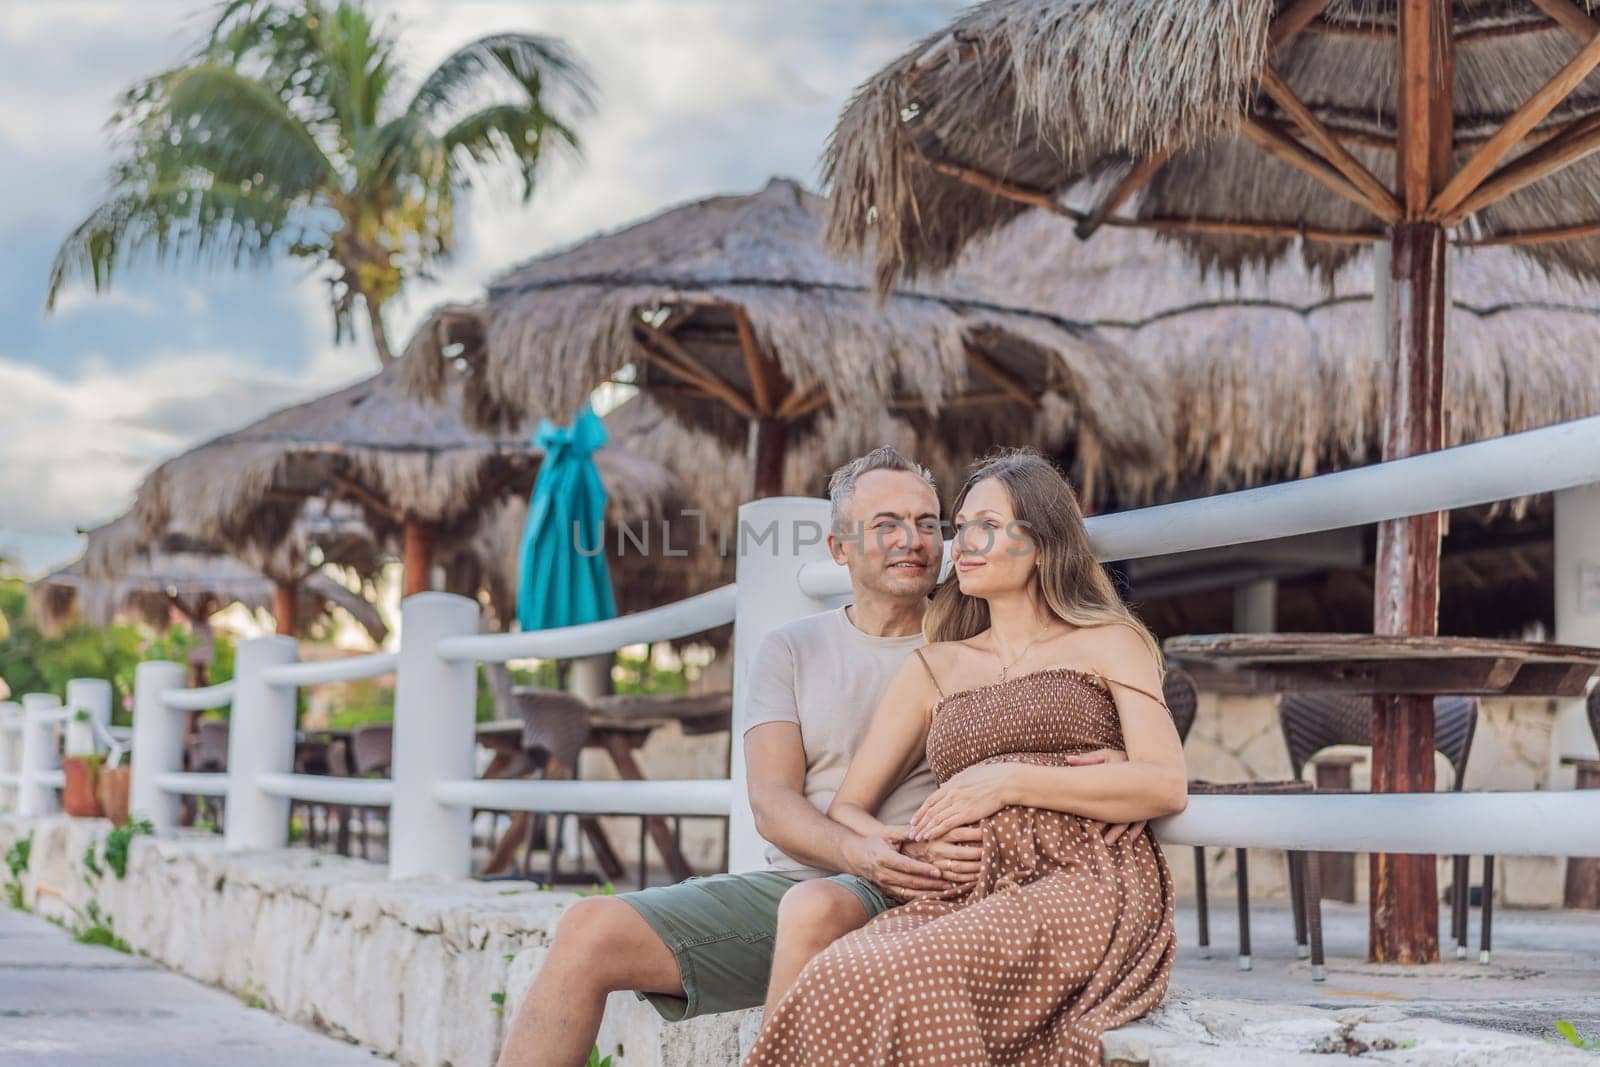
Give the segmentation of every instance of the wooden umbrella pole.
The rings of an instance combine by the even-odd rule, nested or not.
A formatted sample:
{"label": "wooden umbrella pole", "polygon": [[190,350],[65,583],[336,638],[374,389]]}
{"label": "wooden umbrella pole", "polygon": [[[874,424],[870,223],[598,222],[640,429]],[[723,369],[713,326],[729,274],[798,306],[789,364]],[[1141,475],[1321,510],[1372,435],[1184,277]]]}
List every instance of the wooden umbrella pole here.
{"label": "wooden umbrella pole", "polygon": [[[1387,315],[1387,398],[1383,452],[1385,462],[1442,448],[1442,397],[1446,288],[1444,227],[1429,213],[1433,199],[1449,180],[1453,134],[1453,55],[1449,3],[1444,0],[1401,0],[1399,12],[1397,189],[1407,217],[1392,226],[1386,292],[1379,311]],[[1374,632],[1382,634],[1436,634],[1441,528],[1438,512],[1382,522],[1378,529],[1374,583]],[[1369,867],[1370,893],[1369,958],[1375,962],[1426,963],[1439,961],[1437,878],[1434,856],[1373,854]],[[1376,792],[1420,792],[1434,789],[1432,695],[1374,698],[1372,789]]]}
{"label": "wooden umbrella pole", "polygon": [[408,596],[431,590],[431,578],[434,532],[431,525],[415,519],[407,519],[403,525],[403,595]]}
{"label": "wooden umbrella pole", "polygon": [[273,613],[276,626],[276,634],[294,636],[298,599],[298,585],[293,581],[277,580],[274,584]]}
{"label": "wooden umbrella pole", "polygon": [[782,495],[784,491],[783,477],[787,447],[788,421],[775,417],[757,417],[750,421],[749,460],[752,475],[751,500]]}
{"label": "wooden umbrella pole", "polygon": [[[1446,238],[1442,226],[1424,221],[1396,225],[1389,260],[1389,357],[1383,458],[1387,461],[1442,448],[1442,389],[1446,295],[1445,272]],[[1436,635],[1441,538],[1440,513],[1431,512],[1379,524],[1374,591],[1374,633],[1403,635]],[[1371,857],[1369,956],[1375,962],[1425,963],[1438,961],[1437,875],[1434,856],[1376,854]],[[1434,738],[1432,695],[1374,698],[1372,786],[1373,792],[1428,792],[1434,789]]]}

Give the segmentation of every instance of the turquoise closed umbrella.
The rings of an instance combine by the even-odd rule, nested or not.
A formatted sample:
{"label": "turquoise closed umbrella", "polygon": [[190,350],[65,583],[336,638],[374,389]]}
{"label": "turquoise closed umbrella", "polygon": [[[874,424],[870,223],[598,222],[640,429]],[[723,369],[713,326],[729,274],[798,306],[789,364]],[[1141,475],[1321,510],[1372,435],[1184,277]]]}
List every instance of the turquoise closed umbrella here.
{"label": "turquoise closed umbrella", "polygon": [[546,419],[537,428],[533,442],[545,452],[530,500],[529,515],[519,551],[518,622],[523,631],[566,626],[612,618],[617,614],[604,549],[604,518],[607,496],[592,455],[609,440],[602,420],[585,404],[569,427],[556,427]]}

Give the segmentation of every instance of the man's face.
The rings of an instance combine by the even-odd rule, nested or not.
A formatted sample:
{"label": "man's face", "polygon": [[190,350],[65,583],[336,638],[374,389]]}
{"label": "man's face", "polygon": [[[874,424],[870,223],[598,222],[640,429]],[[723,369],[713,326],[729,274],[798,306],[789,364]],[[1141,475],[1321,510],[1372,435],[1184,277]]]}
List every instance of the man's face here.
{"label": "man's face", "polygon": [[848,567],[854,590],[870,590],[891,597],[927,596],[937,579],[943,549],[937,497],[923,479],[909,472],[878,470],[867,472],[858,479],[850,501],[846,529],[829,535],[829,547],[835,559]]}

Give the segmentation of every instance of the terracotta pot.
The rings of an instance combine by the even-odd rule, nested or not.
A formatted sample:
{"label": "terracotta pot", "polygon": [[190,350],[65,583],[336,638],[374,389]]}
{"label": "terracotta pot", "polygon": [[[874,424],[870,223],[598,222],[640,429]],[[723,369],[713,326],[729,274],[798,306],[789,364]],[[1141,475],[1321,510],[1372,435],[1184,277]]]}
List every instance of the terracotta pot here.
{"label": "terracotta pot", "polygon": [[99,757],[70,756],[63,761],[64,784],[62,805],[66,815],[78,817],[96,817],[103,814],[103,809],[97,795],[97,789],[101,768]]}
{"label": "terracotta pot", "polygon": [[102,768],[99,777],[99,801],[104,814],[117,827],[126,825],[129,820],[129,796],[131,780],[129,767],[125,765],[115,768]]}

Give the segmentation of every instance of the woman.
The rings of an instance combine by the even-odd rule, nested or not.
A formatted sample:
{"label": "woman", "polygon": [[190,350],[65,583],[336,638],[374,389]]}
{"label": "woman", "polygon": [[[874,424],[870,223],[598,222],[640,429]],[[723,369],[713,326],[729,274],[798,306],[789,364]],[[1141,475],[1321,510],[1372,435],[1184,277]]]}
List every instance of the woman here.
{"label": "woman", "polygon": [[[765,1022],[746,1064],[1100,1064],[1100,1033],[1148,1012],[1165,993],[1175,948],[1171,876],[1152,836],[1142,828],[1106,844],[1105,824],[1138,822],[1184,809],[1186,777],[1180,740],[1162,699],[1159,647],[1121,601],[1093,551],[1072,489],[1050,463],[1032,452],[1006,452],[979,465],[956,500],[955,575],[938,589],[924,623],[929,644],[912,656],[892,683],[828,813],[862,834],[885,834],[892,840],[931,840],[955,827],[977,823],[982,833],[982,865],[975,883],[889,911],[812,958]],[[940,786],[905,827],[884,827],[872,813],[925,751]],[[1071,757],[1105,747],[1125,751],[1126,761],[1074,767]]]}

